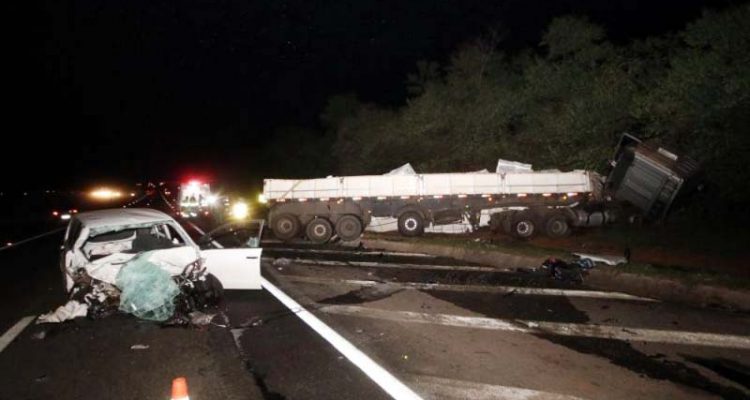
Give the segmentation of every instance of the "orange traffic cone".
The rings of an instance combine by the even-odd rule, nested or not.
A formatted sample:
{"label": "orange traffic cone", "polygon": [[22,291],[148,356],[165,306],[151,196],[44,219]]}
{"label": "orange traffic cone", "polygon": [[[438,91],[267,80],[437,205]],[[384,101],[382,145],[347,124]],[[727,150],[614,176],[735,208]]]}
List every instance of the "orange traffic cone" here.
{"label": "orange traffic cone", "polygon": [[185,377],[179,377],[174,379],[172,383],[171,400],[189,400],[187,382]]}

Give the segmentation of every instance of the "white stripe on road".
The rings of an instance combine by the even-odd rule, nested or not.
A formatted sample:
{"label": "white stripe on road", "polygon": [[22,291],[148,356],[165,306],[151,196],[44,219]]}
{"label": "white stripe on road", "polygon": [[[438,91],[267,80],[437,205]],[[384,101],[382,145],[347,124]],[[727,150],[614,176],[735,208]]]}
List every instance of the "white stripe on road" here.
{"label": "white stripe on road", "polygon": [[376,251],[353,251],[341,250],[319,249],[284,248],[272,247],[268,247],[264,249],[271,252],[275,251],[282,252],[306,253],[319,254],[332,254],[355,255],[369,255],[380,256],[384,255],[391,256],[403,256],[429,258],[437,258],[434,256],[422,253],[404,253],[398,252]]}
{"label": "white stripe on road", "polygon": [[[444,270],[467,271],[492,272],[503,272],[503,270],[498,268],[477,266],[457,265],[442,265],[422,264],[400,263],[361,262],[359,261],[341,261],[321,260],[297,258],[289,260],[293,263],[311,265],[323,265],[332,266],[355,267],[383,268],[404,269],[431,270]],[[279,258],[267,257],[262,258],[268,261],[272,261]]]}
{"label": "white stripe on road", "polygon": [[416,393],[347,340],[271,283],[264,278],[261,278],[262,286],[294,313],[349,360],[392,397],[396,399],[422,399]]}
{"label": "white stripe on road", "polygon": [[44,233],[25,239],[10,244],[3,247],[0,247],[0,251],[6,250],[32,241],[44,237],[63,231],[67,227],[61,227],[48,232]]}
{"label": "white stripe on road", "polygon": [[430,376],[418,375],[412,375],[410,378],[410,383],[421,392],[426,399],[461,399],[484,400],[504,399],[509,400],[580,400],[581,398],[573,396],[534,390],[530,389],[489,384]]}
{"label": "white stripe on road", "polygon": [[326,313],[386,320],[397,322],[426,324],[538,334],[546,334],[583,337],[689,345],[743,349],[750,349],[750,337],[735,335],[636,328],[589,324],[566,323],[509,319],[500,319],[442,314],[433,314],[404,311],[392,311],[367,307],[343,305],[322,305],[319,310]]}
{"label": "white stripe on road", "polygon": [[328,284],[337,283],[346,285],[367,286],[372,286],[383,284],[409,289],[426,290],[436,290],[466,292],[493,293],[501,293],[525,295],[557,296],[622,300],[629,300],[653,302],[657,300],[630,295],[626,293],[582,290],[573,290],[549,288],[535,288],[531,287],[476,285],[469,284],[463,285],[413,282],[383,282],[372,280],[355,280],[288,275],[284,275],[285,279],[295,282],[322,284]]}
{"label": "white stripe on road", "polygon": [[0,338],[0,352],[2,352],[23,330],[37,317],[33,316],[25,316],[3,334]]}

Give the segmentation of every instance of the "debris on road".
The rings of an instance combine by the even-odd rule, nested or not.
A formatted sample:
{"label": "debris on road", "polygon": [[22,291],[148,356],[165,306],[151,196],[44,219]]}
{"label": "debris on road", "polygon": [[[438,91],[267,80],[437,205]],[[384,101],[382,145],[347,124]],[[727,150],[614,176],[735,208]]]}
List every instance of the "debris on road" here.
{"label": "debris on road", "polygon": [[[223,302],[223,287],[218,278],[208,272],[200,258],[190,263],[175,277],[161,265],[153,262],[152,252],[145,252],[138,255],[120,267],[114,285],[96,279],[90,276],[85,268],[81,268],[73,277],[74,285],[70,292],[68,309],[78,304],[76,316],[87,316],[91,319],[99,319],[121,312],[129,313],[139,318],[159,322],[172,326],[205,326],[209,324],[225,327],[212,322]],[[53,319],[65,318],[71,311],[61,311],[60,317],[51,317],[40,318],[39,322],[62,322]],[[217,309],[216,313],[207,313],[208,309]]]}
{"label": "debris on road", "polygon": [[273,261],[272,265],[275,266],[288,266],[291,262],[291,260],[287,258],[281,257],[282,258],[277,258]]}
{"label": "debris on road", "polygon": [[32,339],[37,340],[41,340],[45,339],[47,332],[43,330],[41,331],[39,331],[32,334]]}
{"label": "debris on road", "polygon": [[578,257],[583,260],[586,259],[590,260],[594,262],[598,262],[606,264],[606,265],[615,266],[622,264],[626,264],[628,261],[626,257],[622,256],[603,255],[599,255],[580,253],[573,253],[573,255]]}
{"label": "debris on road", "polygon": [[587,258],[583,258],[573,262],[567,262],[553,257],[547,259],[542,263],[541,268],[547,270],[552,278],[560,281],[576,283],[583,283],[583,278],[588,271],[594,267],[593,261]]}
{"label": "debris on road", "polygon": [[205,326],[211,324],[213,319],[217,314],[211,314],[205,313],[198,311],[194,311],[189,314],[191,324],[198,326]]}
{"label": "debris on road", "polygon": [[57,323],[81,317],[86,317],[88,310],[88,305],[74,300],[70,300],[64,305],[59,307],[54,311],[40,315],[37,319],[36,323]]}
{"label": "debris on road", "polygon": [[150,348],[150,346],[149,345],[139,344],[135,344],[130,347],[131,350],[146,350]]}

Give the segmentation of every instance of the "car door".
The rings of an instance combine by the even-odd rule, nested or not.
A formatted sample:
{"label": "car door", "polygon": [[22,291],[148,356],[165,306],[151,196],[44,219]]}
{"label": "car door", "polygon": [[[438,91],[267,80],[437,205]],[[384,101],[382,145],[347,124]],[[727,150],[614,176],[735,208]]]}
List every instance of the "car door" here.
{"label": "car door", "polygon": [[201,255],[208,272],[217,277],[225,289],[261,289],[260,263],[262,248],[226,248],[224,249],[211,249],[201,250]]}
{"label": "car door", "polygon": [[209,272],[215,275],[222,283],[225,289],[261,289],[261,280],[260,265],[262,250],[259,246],[264,224],[262,220],[247,221],[248,222],[226,224],[210,232],[198,241],[201,249],[201,255],[204,260],[204,264]]}

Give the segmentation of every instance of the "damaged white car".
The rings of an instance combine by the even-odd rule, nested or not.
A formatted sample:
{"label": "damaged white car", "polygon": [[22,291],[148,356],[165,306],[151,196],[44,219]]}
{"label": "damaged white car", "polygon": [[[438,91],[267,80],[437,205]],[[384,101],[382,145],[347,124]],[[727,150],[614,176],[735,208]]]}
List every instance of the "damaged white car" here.
{"label": "damaged white car", "polygon": [[[242,231],[242,244],[237,237],[238,229],[224,227],[215,234],[216,238],[209,237],[198,241],[201,245],[196,244],[179,224],[165,213],[151,209],[108,209],[77,214],[70,220],[61,249],[60,266],[64,276],[67,292],[74,286],[74,277],[82,269],[92,278],[113,285],[121,268],[138,254],[148,254],[148,261],[175,276],[181,274],[185,267],[197,261],[220,281],[224,289],[261,289],[260,262],[262,249],[258,247],[263,226],[261,220],[259,229],[251,233],[246,230]],[[223,233],[230,233],[239,248],[223,248],[218,238]]]}

